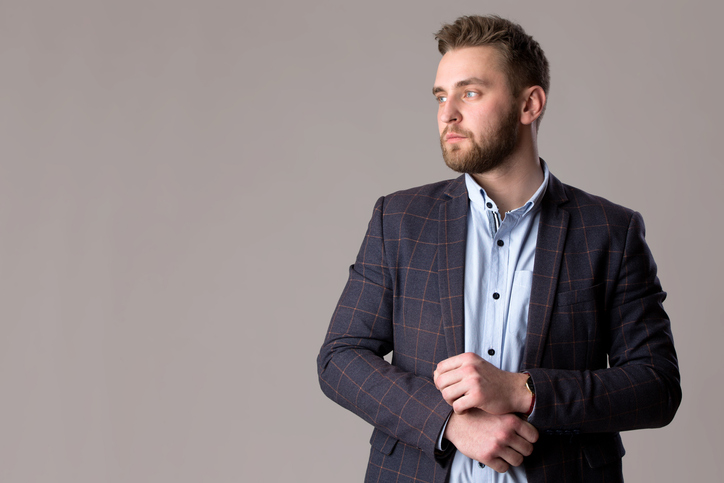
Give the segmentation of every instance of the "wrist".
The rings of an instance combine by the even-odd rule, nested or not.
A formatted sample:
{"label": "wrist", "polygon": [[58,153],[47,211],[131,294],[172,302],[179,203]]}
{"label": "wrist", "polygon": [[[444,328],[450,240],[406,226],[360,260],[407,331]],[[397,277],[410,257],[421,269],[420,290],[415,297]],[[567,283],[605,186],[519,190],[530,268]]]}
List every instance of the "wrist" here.
{"label": "wrist", "polygon": [[532,380],[529,384],[528,381],[530,376],[529,373],[516,373],[514,399],[514,412],[523,414],[527,416],[531,413],[535,402],[535,397],[534,390],[532,386]]}
{"label": "wrist", "polygon": [[449,441],[454,442],[455,437],[454,433],[459,419],[459,415],[453,411],[449,417],[443,430],[443,438]]}

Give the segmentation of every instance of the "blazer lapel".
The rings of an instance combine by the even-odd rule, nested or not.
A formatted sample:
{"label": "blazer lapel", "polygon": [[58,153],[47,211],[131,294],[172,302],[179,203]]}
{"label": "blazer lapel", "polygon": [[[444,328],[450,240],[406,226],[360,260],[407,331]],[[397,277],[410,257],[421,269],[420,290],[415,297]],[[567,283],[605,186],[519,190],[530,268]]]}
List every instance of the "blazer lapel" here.
{"label": "blazer lapel", "polygon": [[462,353],[464,349],[464,281],[465,251],[467,231],[468,196],[463,175],[451,182],[445,193],[445,198],[439,207],[438,262],[438,273],[441,308],[448,357]]}
{"label": "blazer lapel", "polygon": [[553,304],[555,298],[565,242],[569,217],[569,213],[558,206],[568,201],[562,183],[551,174],[546,193],[543,198],[541,212],[535,256],[534,271],[529,310],[527,336],[524,356],[523,369],[539,367],[543,354],[543,350],[548,333]]}

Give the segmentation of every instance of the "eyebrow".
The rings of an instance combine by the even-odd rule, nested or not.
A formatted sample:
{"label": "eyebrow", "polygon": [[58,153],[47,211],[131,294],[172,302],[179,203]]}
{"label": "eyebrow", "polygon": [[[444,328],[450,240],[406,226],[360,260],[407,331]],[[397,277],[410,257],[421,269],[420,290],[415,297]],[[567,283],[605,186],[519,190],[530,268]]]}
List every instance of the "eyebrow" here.
{"label": "eyebrow", "polygon": [[[489,80],[475,77],[471,77],[457,82],[454,86],[454,88],[458,88],[474,84],[481,85],[486,88],[492,84]],[[433,95],[443,91],[444,93],[445,89],[439,86],[435,86],[432,91]]]}

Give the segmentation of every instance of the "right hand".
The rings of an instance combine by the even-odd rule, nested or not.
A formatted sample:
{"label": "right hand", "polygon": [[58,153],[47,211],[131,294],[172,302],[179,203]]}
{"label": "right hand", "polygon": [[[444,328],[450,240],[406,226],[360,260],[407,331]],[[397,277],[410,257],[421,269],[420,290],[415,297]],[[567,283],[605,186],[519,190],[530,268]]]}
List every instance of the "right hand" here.
{"label": "right hand", "polygon": [[456,449],[470,458],[486,465],[500,473],[506,472],[510,466],[518,466],[522,464],[524,457],[530,455],[533,450],[533,444],[538,438],[538,432],[534,426],[513,414],[495,415],[487,413],[479,409],[470,409],[462,414],[452,413],[445,430],[444,437],[455,445]]}

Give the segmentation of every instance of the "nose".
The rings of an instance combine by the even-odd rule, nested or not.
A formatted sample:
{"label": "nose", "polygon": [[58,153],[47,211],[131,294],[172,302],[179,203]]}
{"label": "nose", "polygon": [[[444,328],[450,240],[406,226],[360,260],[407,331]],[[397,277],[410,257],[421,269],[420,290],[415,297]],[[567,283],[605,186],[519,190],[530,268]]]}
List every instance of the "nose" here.
{"label": "nose", "polygon": [[461,118],[461,114],[457,108],[457,106],[453,99],[449,99],[444,102],[440,109],[440,121],[446,124],[460,122]]}

